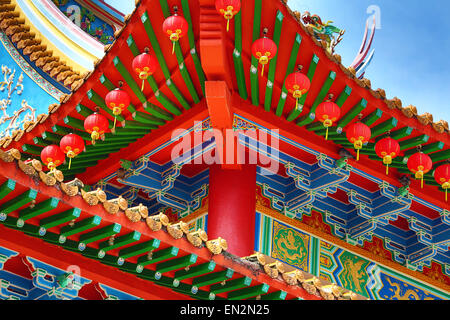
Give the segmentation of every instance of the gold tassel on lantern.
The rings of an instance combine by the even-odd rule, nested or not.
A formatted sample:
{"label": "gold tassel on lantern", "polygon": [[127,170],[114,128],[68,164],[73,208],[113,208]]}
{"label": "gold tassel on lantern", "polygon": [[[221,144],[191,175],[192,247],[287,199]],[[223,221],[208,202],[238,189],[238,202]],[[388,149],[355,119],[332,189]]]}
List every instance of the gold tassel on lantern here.
{"label": "gold tassel on lantern", "polygon": [[359,153],[360,155],[359,150],[363,148],[362,147],[363,144],[361,140],[357,140],[354,144],[354,148],[356,149],[357,153],[356,161],[359,161],[359,157],[360,159],[359,155]]}
{"label": "gold tassel on lantern", "polygon": [[328,140],[329,132],[329,127],[331,127],[333,123],[330,119],[326,119],[323,123],[326,129],[326,134],[325,139]]}
{"label": "gold tassel on lantern", "polygon": [[388,155],[386,155],[383,159],[383,163],[386,164],[386,175],[390,174],[389,173],[389,166],[392,162],[392,156]]}
{"label": "gold tassel on lantern", "polygon": [[113,109],[113,113],[115,117],[114,116],[114,120],[113,131],[114,131],[116,126],[117,116],[121,114],[121,108],[117,107],[114,107]]}

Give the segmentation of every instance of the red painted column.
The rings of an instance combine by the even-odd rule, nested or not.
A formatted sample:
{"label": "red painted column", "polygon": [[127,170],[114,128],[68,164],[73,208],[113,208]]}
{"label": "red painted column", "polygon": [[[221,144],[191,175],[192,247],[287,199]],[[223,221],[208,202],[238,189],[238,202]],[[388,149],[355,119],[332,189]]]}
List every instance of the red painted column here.
{"label": "red painted column", "polygon": [[209,239],[214,239],[221,237],[227,241],[228,245],[228,252],[241,257],[250,255],[254,253],[256,202],[256,165],[246,164],[241,166],[241,170],[234,170],[224,169],[219,165],[212,165],[209,169],[209,204],[207,224],[207,231]]}

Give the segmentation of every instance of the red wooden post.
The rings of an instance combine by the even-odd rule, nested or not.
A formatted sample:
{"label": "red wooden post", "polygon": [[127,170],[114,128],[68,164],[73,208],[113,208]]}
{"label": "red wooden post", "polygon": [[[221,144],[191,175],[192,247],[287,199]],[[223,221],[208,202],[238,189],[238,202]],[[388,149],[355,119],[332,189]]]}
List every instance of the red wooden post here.
{"label": "red wooden post", "polygon": [[210,166],[209,208],[208,212],[207,229],[208,235],[210,239],[221,237],[227,240],[229,252],[241,257],[253,254],[255,237],[256,201],[256,165],[246,164],[241,166],[241,170],[228,170],[224,169],[219,165],[214,165]]}

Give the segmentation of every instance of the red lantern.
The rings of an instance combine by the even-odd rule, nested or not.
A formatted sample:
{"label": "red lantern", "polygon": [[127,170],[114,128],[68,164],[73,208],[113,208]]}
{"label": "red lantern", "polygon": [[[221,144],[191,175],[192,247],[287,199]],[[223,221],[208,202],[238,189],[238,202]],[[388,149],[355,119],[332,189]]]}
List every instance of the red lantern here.
{"label": "red lantern", "polygon": [[102,115],[97,113],[93,113],[86,118],[84,122],[84,128],[90,135],[91,133],[92,143],[95,144],[95,141],[99,139],[108,129],[109,125],[109,121],[106,117]]}
{"label": "red lantern", "polygon": [[116,90],[111,91],[107,94],[105,98],[105,102],[108,108],[112,109],[115,117],[114,122],[114,124],[113,128],[115,128],[116,124],[116,117],[122,113],[130,104],[130,98],[127,92],[124,91],[118,88],[114,89]]}
{"label": "red lantern", "polygon": [[315,116],[318,121],[322,122],[324,126],[326,129],[326,140],[328,139],[328,135],[329,129],[333,124],[336,121],[340,118],[341,111],[338,105],[335,103],[331,101],[332,97],[332,95],[330,95],[330,100],[321,103],[316,109]]}
{"label": "red lantern", "polygon": [[133,59],[132,66],[133,70],[137,73],[139,77],[142,81],[141,91],[145,90],[144,89],[145,80],[155,72],[157,67],[158,63],[157,59],[152,55],[148,53],[148,48],[146,48],[146,52],[141,54],[137,56]]}
{"label": "red lantern", "polygon": [[187,21],[181,16],[178,16],[177,11],[177,7],[174,7],[175,14],[171,16],[166,19],[163,24],[163,30],[169,37],[169,39],[173,42],[172,55],[174,52],[176,42],[185,35],[187,34],[189,26]]}
{"label": "red lantern", "polygon": [[43,163],[47,166],[49,170],[54,171],[59,165],[63,164],[65,160],[65,156],[59,146],[55,145],[50,145],[46,147],[41,151],[41,159]]}
{"label": "red lantern", "polygon": [[61,139],[60,143],[60,147],[62,151],[66,154],[69,159],[69,164],[68,169],[70,169],[71,165],[71,160],[83,151],[85,146],[84,144],[84,140],[78,135],[74,134],[68,134]]}
{"label": "red lantern", "polygon": [[392,160],[399,155],[400,151],[400,146],[398,142],[394,139],[393,139],[389,137],[382,139],[376,143],[375,147],[375,151],[378,156],[383,159],[383,162],[386,166],[386,173],[388,176],[389,170],[389,165],[392,164]]}
{"label": "red lantern", "polygon": [[301,68],[302,67],[299,67],[299,71],[290,74],[286,77],[285,84],[286,88],[291,95],[296,99],[296,109],[298,109],[298,102],[301,97],[310,90],[311,82],[307,76],[300,72]]}
{"label": "red lantern", "polygon": [[215,3],[216,9],[227,21],[227,33],[229,30],[229,23],[232,18],[239,12],[241,7],[241,3],[240,0],[216,0]]}
{"label": "red lantern", "polygon": [[432,161],[430,157],[428,155],[421,152],[418,152],[409,157],[407,165],[410,171],[414,173],[416,179],[421,179],[421,186],[423,189],[423,178],[425,174],[429,172],[432,168]]}
{"label": "red lantern", "polygon": [[271,59],[274,58],[277,52],[277,46],[274,41],[266,37],[267,29],[265,29],[263,38],[257,40],[253,43],[252,48],[252,53],[254,57],[258,59],[258,63],[262,65],[261,77],[264,73],[264,68],[266,64],[268,64]]}
{"label": "red lantern", "polygon": [[359,150],[362,149],[363,145],[368,142],[371,137],[371,129],[366,125],[360,122],[356,122],[348,127],[346,134],[347,138],[350,142],[354,144],[354,147],[357,151],[357,161],[359,161]]}
{"label": "red lantern", "polygon": [[447,201],[448,200],[447,191],[450,187],[450,163],[448,163],[438,167],[435,171],[434,176],[438,184],[440,184],[445,191],[445,201]]}

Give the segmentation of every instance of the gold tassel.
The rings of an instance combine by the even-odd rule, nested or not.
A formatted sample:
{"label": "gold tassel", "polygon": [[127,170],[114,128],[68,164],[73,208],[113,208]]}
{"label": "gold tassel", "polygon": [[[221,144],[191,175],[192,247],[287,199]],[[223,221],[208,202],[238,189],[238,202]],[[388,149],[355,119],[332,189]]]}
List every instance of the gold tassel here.
{"label": "gold tassel", "polygon": [[447,203],[448,197],[447,188],[446,190],[445,188],[445,200]]}
{"label": "gold tassel", "polygon": [[262,66],[262,69],[261,76],[265,75],[264,74],[264,65],[265,67],[264,63]]}
{"label": "gold tassel", "polygon": [[421,181],[421,187],[423,190],[423,184],[424,178],[423,180],[423,176],[422,174]]}
{"label": "gold tassel", "polygon": [[173,41],[172,55],[173,53],[174,55],[175,47],[175,41]]}
{"label": "gold tassel", "polygon": [[115,130],[116,124],[116,117],[115,115],[114,122],[113,130]]}
{"label": "gold tassel", "polygon": [[328,140],[329,128],[330,127],[326,127],[326,140]]}
{"label": "gold tassel", "polygon": [[359,149],[357,149],[357,161],[359,161]]}
{"label": "gold tassel", "polygon": [[145,84],[145,79],[143,79],[142,82],[141,90],[143,93]]}
{"label": "gold tassel", "polygon": [[229,31],[229,27],[230,21],[231,20],[227,19],[227,33]]}
{"label": "gold tassel", "polygon": [[71,162],[72,158],[69,158],[69,164],[68,168],[70,171],[71,166]]}
{"label": "gold tassel", "polygon": [[389,175],[389,164],[387,164],[386,167],[386,175]]}

